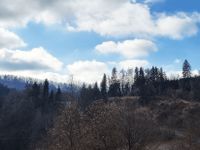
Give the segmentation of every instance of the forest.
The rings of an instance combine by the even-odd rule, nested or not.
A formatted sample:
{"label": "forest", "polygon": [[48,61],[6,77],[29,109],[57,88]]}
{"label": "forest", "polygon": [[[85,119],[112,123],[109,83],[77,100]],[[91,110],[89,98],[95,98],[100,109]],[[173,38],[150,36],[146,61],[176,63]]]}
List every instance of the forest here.
{"label": "forest", "polygon": [[50,83],[47,79],[43,82],[26,82],[25,88],[19,90],[8,87],[1,83],[0,88],[0,149],[3,150],[200,150],[200,132],[199,128],[200,124],[200,76],[192,74],[190,63],[185,59],[182,68],[182,77],[178,78],[171,78],[167,77],[166,73],[162,68],[154,67],[145,69],[141,67],[132,69],[117,71],[117,67],[112,69],[111,75],[104,74],[100,83],[88,84],[85,83],[78,85],[74,83],[69,83],[68,90],[63,90],[59,85],[55,88],[50,88]]}

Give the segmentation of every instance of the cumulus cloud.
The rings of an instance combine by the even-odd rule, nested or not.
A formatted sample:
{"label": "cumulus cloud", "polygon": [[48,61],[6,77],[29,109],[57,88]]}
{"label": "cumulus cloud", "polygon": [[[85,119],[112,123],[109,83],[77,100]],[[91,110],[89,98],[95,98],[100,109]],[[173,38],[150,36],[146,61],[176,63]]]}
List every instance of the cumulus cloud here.
{"label": "cumulus cloud", "polygon": [[[117,2],[111,1],[110,3],[112,4],[106,4],[109,2],[102,0],[101,3],[94,5],[96,6],[90,6],[92,5],[85,6],[88,8],[87,11],[83,10],[76,12],[75,17],[75,22],[74,20],[75,25],[70,28],[74,27],[74,30],[81,31],[93,31],[103,36],[136,36],[140,36],[144,35],[145,36],[148,34],[153,32],[153,29],[154,25],[151,16],[149,8],[145,5],[137,3],[132,3],[132,4],[128,1],[123,1]],[[103,8],[104,9],[99,9],[99,8]],[[84,5],[81,7],[85,7]]]}
{"label": "cumulus cloud", "polygon": [[[1,0],[0,5],[0,26],[2,27],[9,28],[7,27],[25,26],[28,22],[32,21],[36,21],[39,16],[39,14],[43,15],[47,10],[53,11],[49,9],[55,4],[54,0],[48,0],[50,1],[42,0],[34,0],[36,1],[28,0]],[[57,2],[58,4],[59,0]],[[42,9],[43,7],[43,11]],[[45,23],[45,20],[44,21]]]}
{"label": "cumulus cloud", "polygon": [[[74,13],[74,20],[70,26],[70,21],[67,25],[67,28],[71,31],[92,31],[98,33],[103,36],[112,36],[117,37],[121,36],[144,37],[149,37],[161,36],[170,38],[175,39],[181,39],[185,37],[196,35],[198,31],[197,27],[200,20],[199,19],[200,14],[195,12],[190,14],[182,12],[179,12],[172,15],[168,15],[164,13],[159,14],[157,13],[152,13],[149,6],[143,3],[131,3],[128,1],[118,1],[120,2],[109,1],[110,5],[106,3],[109,3],[103,0],[99,1],[98,0],[89,5],[86,0],[79,4],[76,0],[74,3],[77,3],[76,7],[76,13]],[[88,9],[80,9],[77,7],[86,8]]]}
{"label": "cumulus cloud", "polygon": [[191,16],[186,15],[188,14],[182,13],[178,13],[178,14],[170,16],[168,16],[165,14],[161,14],[156,22],[157,29],[158,29],[156,33],[157,34],[161,36],[165,36],[170,37],[173,39],[181,39],[185,37],[193,36],[193,35],[197,34],[198,30],[198,27],[197,22],[199,22],[199,20],[195,20],[195,18],[198,18],[196,13]]}
{"label": "cumulus cloud", "polygon": [[102,77],[104,73],[108,73],[108,69],[109,71],[107,64],[103,62],[99,62],[99,61],[94,60],[92,61],[80,61],[74,62],[74,63],[67,66],[68,72],[68,74],[70,74],[74,76],[75,80],[81,81],[82,82],[91,83],[97,81],[101,81]]}
{"label": "cumulus cloud", "polygon": [[26,46],[26,43],[19,37],[14,33],[9,31],[10,30],[3,29],[5,28],[0,28],[0,40],[1,38],[0,43],[0,48],[5,48],[12,49]]}
{"label": "cumulus cloud", "polygon": [[14,50],[4,49],[0,49],[0,69],[3,70],[44,70],[52,70],[57,71],[61,69],[63,64],[56,58],[47,52],[44,48],[40,47],[39,48],[35,48],[29,51]]}
{"label": "cumulus cloud", "polygon": [[[25,26],[28,22],[33,21],[40,23],[43,23],[47,25],[52,24],[61,24],[65,26],[68,30],[73,31],[92,31],[97,33],[103,36],[113,36],[117,37],[122,36],[142,37],[153,36],[162,36],[175,39],[180,39],[188,36],[192,36],[196,34],[198,30],[197,25],[200,21],[200,17],[199,13],[180,13],[176,13],[172,15],[164,14],[166,15],[159,15],[155,13],[157,12],[152,12],[149,5],[144,3],[140,3],[136,1],[124,0],[97,0],[93,1],[89,0],[48,0],[14,0],[2,0],[0,3],[0,27],[6,28],[16,26]],[[146,0],[146,3],[154,2],[159,0]]]}
{"label": "cumulus cloud", "polygon": [[152,41],[141,39],[136,39],[132,40],[128,40],[121,42],[108,41],[98,45],[95,48],[95,50],[103,54],[119,54],[125,57],[126,58],[135,58],[147,56],[150,52],[154,52],[157,51],[157,47],[156,46]]}

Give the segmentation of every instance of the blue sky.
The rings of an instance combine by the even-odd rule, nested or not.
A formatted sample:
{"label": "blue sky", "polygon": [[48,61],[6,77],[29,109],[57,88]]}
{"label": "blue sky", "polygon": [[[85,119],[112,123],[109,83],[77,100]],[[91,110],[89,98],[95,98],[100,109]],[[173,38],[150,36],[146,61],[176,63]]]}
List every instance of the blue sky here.
{"label": "blue sky", "polygon": [[188,59],[191,64],[194,73],[197,73],[200,67],[199,57],[200,58],[199,48],[200,46],[200,1],[196,0],[131,0],[96,0],[92,1],[88,0],[53,0],[49,1],[43,0],[20,0],[16,1],[12,0],[4,0],[0,2],[0,37],[2,40],[0,43],[0,74],[11,74],[19,76],[28,76],[41,79],[48,78],[60,82],[67,82],[72,74],[77,81],[93,82],[101,80],[102,73],[109,73],[112,67],[117,66],[118,70],[123,68],[127,69],[137,67],[150,67],[154,65],[162,67],[167,71],[169,76],[172,74],[180,74],[183,60]]}

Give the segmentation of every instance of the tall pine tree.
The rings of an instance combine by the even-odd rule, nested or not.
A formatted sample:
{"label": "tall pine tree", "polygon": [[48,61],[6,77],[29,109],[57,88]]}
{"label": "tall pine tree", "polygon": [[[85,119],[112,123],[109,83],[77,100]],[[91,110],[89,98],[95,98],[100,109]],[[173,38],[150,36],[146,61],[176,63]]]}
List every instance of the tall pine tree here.
{"label": "tall pine tree", "polygon": [[183,64],[182,72],[183,76],[183,78],[190,78],[191,76],[191,66],[187,60],[185,60]]}
{"label": "tall pine tree", "polygon": [[100,87],[101,85],[101,95],[104,100],[107,100],[107,78],[105,73],[103,76],[103,77],[102,81]]}
{"label": "tall pine tree", "polygon": [[117,78],[117,69],[115,68],[113,68],[112,73],[110,84],[109,89],[109,96],[112,97],[121,96],[121,92],[120,83],[118,79]]}

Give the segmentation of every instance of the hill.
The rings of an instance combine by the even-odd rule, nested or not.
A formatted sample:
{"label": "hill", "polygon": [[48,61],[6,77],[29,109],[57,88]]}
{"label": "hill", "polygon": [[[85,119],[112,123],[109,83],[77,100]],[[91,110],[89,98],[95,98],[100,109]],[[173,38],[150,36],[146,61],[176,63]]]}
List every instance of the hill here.
{"label": "hill", "polygon": [[[56,122],[54,127],[50,130],[48,136],[39,144],[39,148],[51,150],[59,150],[60,148],[84,150],[85,149],[89,150],[96,149],[106,149],[113,150],[120,149],[130,150],[134,149],[139,150],[188,150],[198,150],[200,147],[200,133],[199,129],[200,103],[187,100],[161,96],[162,97],[154,97],[153,101],[147,105],[141,105],[140,101],[140,97],[134,97],[116,97],[108,98],[107,103],[103,100],[98,100],[94,102],[83,112],[80,111],[75,103],[71,103],[62,113]],[[70,140],[74,144],[70,145]]]}

